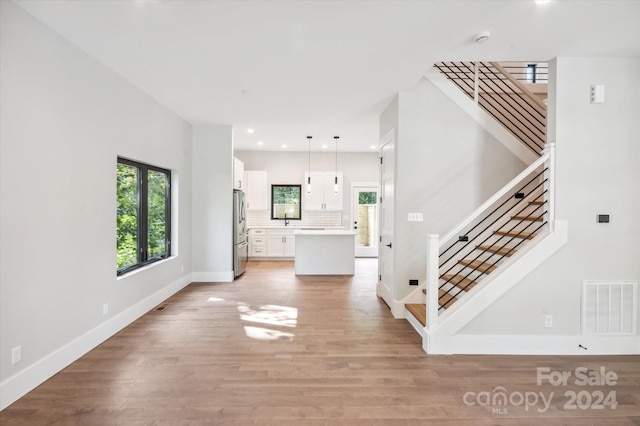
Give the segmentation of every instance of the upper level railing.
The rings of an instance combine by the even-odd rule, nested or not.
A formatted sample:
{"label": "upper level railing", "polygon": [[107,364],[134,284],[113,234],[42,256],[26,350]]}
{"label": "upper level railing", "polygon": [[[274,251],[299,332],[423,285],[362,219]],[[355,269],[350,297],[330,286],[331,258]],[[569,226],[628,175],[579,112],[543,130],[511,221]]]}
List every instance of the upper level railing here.
{"label": "upper level railing", "polygon": [[442,73],[480,106],[537,155],[541,154],[546,142],[546,83],[548,74],[546,64],[539,64],[492,62],[441,62],[434,65]]}

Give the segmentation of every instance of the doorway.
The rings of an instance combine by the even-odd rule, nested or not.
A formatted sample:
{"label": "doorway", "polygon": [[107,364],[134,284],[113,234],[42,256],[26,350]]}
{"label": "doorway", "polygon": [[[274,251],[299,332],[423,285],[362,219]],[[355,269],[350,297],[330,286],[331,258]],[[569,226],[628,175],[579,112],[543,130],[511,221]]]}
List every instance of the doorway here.
{"label": "doorway", "polygon": [[355,243],[355,257],[378,257],[379,233],[379,184],[375,183],[352,183],[352,198],[351,219],[352,229],[356,232]]}
{"label": "doorway", "polygon": [[394,273],[393,254],[392,250],[393,244],[394,202],[395,134],[395,130],[391,130],[381,141],[381,158],[380,211],[380,229],[378,266],[379,268],[379,281],[377,290],[377,294],[384,299],[389,306],[392,306],[393,296],[393,285]]}

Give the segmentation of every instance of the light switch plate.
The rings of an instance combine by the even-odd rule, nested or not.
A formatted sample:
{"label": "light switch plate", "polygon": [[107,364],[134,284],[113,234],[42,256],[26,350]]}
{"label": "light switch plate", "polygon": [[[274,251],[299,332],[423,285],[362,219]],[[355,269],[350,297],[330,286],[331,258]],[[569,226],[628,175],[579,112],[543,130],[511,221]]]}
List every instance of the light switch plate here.
{"label": "light switch plate", "polygon": [[591,85],[590,88],[590,102],[593,104],[599,104],[604,103],[605,97],[605,86],[603,85]]}
{"label": "light switch plate", "polygon": [[412,222],[417,221],[421,222],[422,220],[423,222],[423,213],[419,212],[410,212],[412,213],[408,213],[408,221]]}

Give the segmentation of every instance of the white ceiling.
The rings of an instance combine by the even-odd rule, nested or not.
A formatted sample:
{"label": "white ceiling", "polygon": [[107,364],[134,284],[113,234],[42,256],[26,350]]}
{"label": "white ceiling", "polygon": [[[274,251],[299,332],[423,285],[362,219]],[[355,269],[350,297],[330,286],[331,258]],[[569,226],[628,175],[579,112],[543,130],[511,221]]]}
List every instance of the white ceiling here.
{"label": "white ceiling", "polygon": [[[306,135],[313,135],[313,149],[320,149],[323,142],[333,148],[333,135],[340,135],[340,151],[365,151],[378,142],[378,115],[397,92],[410,89],[436,60],[509,60],[544,61],[559,56],[640,56],[640,1],[551,0],[542,5],[533,0],[314,1],[130,0],[14,0],[19,6],[191,123],[213,123],[233,125],[236,150],[281,150],[284,143],[288,150],[307,150]],[[492,32],[489,42],[474,45],[472,35],[484,30]]]}

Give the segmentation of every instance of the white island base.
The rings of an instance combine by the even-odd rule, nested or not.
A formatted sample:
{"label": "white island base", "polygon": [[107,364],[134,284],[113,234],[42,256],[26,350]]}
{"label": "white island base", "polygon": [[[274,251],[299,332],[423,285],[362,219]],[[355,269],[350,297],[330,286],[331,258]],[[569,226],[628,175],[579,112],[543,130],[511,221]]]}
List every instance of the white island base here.
{"label": "white island base", "polygon": [[299,230],[294,232],[296,240],[295,251],[295,275],[353,275],[355,268],[355,232],[342,230]]}

